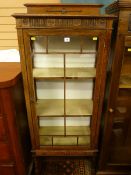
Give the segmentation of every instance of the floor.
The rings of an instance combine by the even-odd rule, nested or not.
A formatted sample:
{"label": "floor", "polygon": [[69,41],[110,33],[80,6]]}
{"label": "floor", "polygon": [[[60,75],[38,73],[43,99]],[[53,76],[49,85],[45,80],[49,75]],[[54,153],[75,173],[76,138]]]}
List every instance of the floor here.
{"label": "floor", "polygon": [[50,157],[43,160],[43,171],[42,175],[92,175],[92,170],[90,161],[85,158],[79,157],[81,158],[75,157]]}

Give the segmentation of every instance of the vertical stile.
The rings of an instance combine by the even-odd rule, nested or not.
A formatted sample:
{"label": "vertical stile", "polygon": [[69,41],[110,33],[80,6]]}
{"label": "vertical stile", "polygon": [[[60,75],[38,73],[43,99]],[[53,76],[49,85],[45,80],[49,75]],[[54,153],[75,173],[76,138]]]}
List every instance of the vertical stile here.
{"label": "vertical stile", "polygon": [[[36,37],[34,36],[30,38],[30,47],[31,57],[31,61],[32,73],[33,75],[33,72],[34,64],[32,60],[34,59],[34,54],[35,54],[32,42],[34,42],[36,39]],[[34,98],[32,97],[33,102],[36,102],[37,100],[36,86],[36,82],[35,78],[33,78],[33,82],[34,92]]]}
{"label": "vertical stile", "polygon": [[52,147],[53,145],[53,136],[51,137],[52,139]]}
{"label": "vertical stile", "polygon": [[[99,49],[98,48],[100,47],[99,44],[98,40],[99,42],[98,38],[99,39],[97,35],[96,37],[92,37],[92,40],[96,42],[95,53],[95,68],[97,68],[97,66],[99,59]],[[90,143],[92,146],[93,140],[92,138],[93,134],[92,135],[93,132],[93,123],[94,117],[93,119],[94,114],[93,113],[95,112],[93,112],[92,111],[92,116],[90,122]],[[95,92],[94,94],[95,90],[96,83],[95,85],[96,81],[96,76],[94,80],[93,78],[93,85],[94,83],[93,89],[93,93],[92,97],[93,103],[93,111],[94,111],[94,101],[95,95],[94,96]]]}
{"label": "vertical stile", "polygon": [[28,83],[32,84],[32,88],[31,86],[32,91],[31,96],[31,100],[30,98],[32,105],[33,103],[33,109],[32,107],[33,113],[33,117],[35,118],[34,123],[35,124],[33,124],[36,131],[35,130],[36,144],[38,147],[40,144],[40,142],[38,138],[40,137],[38,137],[39,133],[38,135],[39,131],[39,126],[38,124],[40,123],[36,123],[36,121],[40,122],[38,121],[38,117],[37,115],[34,107],[36,102],[36,97],[37,99],[36,94],[36,90],[35,81],[33,76],[33,72],[34,64],[33,65],[34,53],[32,56],[32,49],[33,51],[32,45],[32,41],[35,41],[36,39],[35,37],[31,37],[27,36],[24,38],[26,39],[26,37],[27,37],[28,45],[27,50],[29,50],[29,53],[27,53],[27,57],[30,58],[28,64],[29,62],[29,66],[30,65],[28,69],[29,72],[30,82]]}
{"label": "vertical stile", "polygon": [[79,136],[77,136],[77,145],[78,147],[78,142]]}
{"label": "vertical stile", "polygon": [[66,62],[65,57],[66,57],[64,52],[64,136],[66,136]]}
{"label": "vertical stile", "polygon": [[[32,60],[34,59],[34,54],[32,54],[33,49],[32,46],[32,41],[35,41],[35,37],[31,37],[31,39],[29,36],[29,40],[30,46],[29,44],[30,50],[30,59],[31,71],[30,69],[31,76],[33,73],[33,71],[34,65]],[[36,102],[36,92],[35,87],[36,89],[35,84],[35,79],[33,77],[32,75],[32,77],[33,89],[33,95],[35,96],[31,96],[31,100],[33,103]]]}
{"label": "vertical stile", "polygon": [[83,50],[83,46],[82,48],[83,44],[83,40],[81,36],[80,43],[80,54],[82,54]]}
{"label": "vertical stile", "polygon": [[48,54],[48,35],[46,38],[46,54]]}

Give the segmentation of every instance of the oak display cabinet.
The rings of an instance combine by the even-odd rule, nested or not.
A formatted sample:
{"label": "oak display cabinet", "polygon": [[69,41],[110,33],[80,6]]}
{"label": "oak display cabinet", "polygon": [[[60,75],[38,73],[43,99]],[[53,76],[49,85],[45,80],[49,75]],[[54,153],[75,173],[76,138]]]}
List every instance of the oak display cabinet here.
{"label": "oak display cabinet", "polygon": [[98,151],[98,140],[101,112],[103,101],[106,73],[106,68],[110,43],[110,38],[112,30],[112,25],[113,17],[108,15],[102,16],[99,13],[99,8],[103,5],[88,5],[50,4],[26,4],[27,10],[27,14],[15,14],[18,36],[24,84],[29,123],[33,149],[32,151],[35,159],[37,173],[40,173],[40,164],[38,158],[42,156],[95,156]]}

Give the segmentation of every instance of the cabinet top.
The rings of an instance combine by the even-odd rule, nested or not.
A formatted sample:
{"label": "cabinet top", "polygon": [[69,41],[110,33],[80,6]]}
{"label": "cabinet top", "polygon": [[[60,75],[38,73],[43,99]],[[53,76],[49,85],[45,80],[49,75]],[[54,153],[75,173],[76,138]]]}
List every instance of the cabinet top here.
{"label": "cabinet top", "polygon": [[75,4],[71,3],[26,3],[23,5],[27,7],[31,6],[29,7],[34,6],[46,6],[44,7],[49,6],[79,6],[77,7],[82,6],[92,6],[93,7],[94,6],[101,7],[104,5],[102,4],[98,4],[92,3],[86,4],[88,3],[83,4],[85,3],[79,3]]}
{"label": "cabinet top", "polygon": [[115,14],[113,13],[117,14],[121,9],[127,9],[131,8],[131,0],[120,0],[118,1],[118,0],[112,3],[108,6],[106,8],[106,13],[109,14]]}
{"label": "cabinet top", "polygon": [[27,7],[27,13],[19,13],[11,15],[17,18],[22,17],[42,17],[61,17],[65,18],[67,17],[71,18],[80,17],[80,18],[85,17],[89,18],[93,17],[100,18],[100,17],[111,18],[115,16],[103,15],[101,15],[100,12],[101,7],[103,7],[103,4],[66,4],[54,3],[49,4],[43,3],[27,3],[23,5]]}
{"label": "cabinet top", "polygon": [[36,3],[38,4],[24,4],[27,8],[27,13],[23,13],[13,14],[13,17],[17,18],[16,19],[16,25],[17,29],[20,28],[30,29],[35,28],[33,29],[51,28],[55,28],[60,29],[65,28],[63,29],[70,28],[83,28],[99,30],[100,29],[105,29],[103,30],[111,29],[112,31],[112,21],[115,17],[112,15],[101,15],[100,12],[100,7],[104,6],[101,4],[40,4]]}
{"label": "cabinet top", "polygon": [[0,88],[4,88],[9,87],[15,85],[15,84],[19,78],[21,74],[21,68],[20,63],[15,63],[1,62],[0,65]]}
{"label": "cabinet top", "polygon": [[28,4],[24,4],[27,8],[27,13],[30,14],[57,14],[61,15],[62,14],[67,15],[71,14],[69,15],[77,15],[75,14],[84,15],[96,15],[100,14],[100,8],[104,5],[100,4],[64,4],[56,3],[52,4],[51,2],[51,4],[41,3],[26,3]]}

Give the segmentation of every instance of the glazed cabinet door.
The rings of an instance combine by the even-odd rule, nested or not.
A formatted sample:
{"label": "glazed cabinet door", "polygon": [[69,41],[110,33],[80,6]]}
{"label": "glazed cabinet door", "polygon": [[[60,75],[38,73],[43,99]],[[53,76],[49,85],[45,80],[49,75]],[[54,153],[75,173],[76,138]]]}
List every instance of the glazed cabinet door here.
{"label": "glazed cabinet door", "polygon": [[[121,47],[120,53],[118,53],[118,58],[119,64],[115,64],[115,68],[113,73],[115,78],[113,79],[112,80],[109,105],[109,108],[106,114],[107,119],[106,120],[105,126],[104,141],[101,160],[102,166],[100,167],[113,167],[119,170],[123,169],[127,170],[130,169],[131,165],[131,36],[122,36],[121,39],[120,47]],[[114,103],[115,105],[113,106],[110,104]],[[118,85],[117,83],[118,80]]]}
{"label": "glazed cabinet door", "polygon": [[83,32],[67,32],[66,30],[64,35],[56,31],[46,31],[42,30],[38,32],[33,31],[25,32],[25,36],[26,58],[27,70],[29,83],[30,95],[30,100],[32,112],[32,116],[34,123],[34,127],[36,142],[36,148],[49,147],[72,147],[70,146],[79,147],[84,147],[88,149],[92,147],[96,148],[97,132],[97,120],[99,122],[99,98],[104,90],[100,89],[102,81],[101,72],[105,73],[106,61],[102,59],[102,53],[105,51],[103,46],[105,41],[101,36],[102,35],[99,31],[93,34],[90,32],[83,34]]}
{"label": "glazed cabinet door", "polygon": [[114,118],[112,131],[111,136],[111,143],[110,141],[111,147],[111,152],[109,160],[111,163],[126,164],[131,166],[131,37],[125,37],[125,41],[123,55],[122,65],[120,75],[119,84],[118,93],[116,101],[116,105],[114,113]]}

